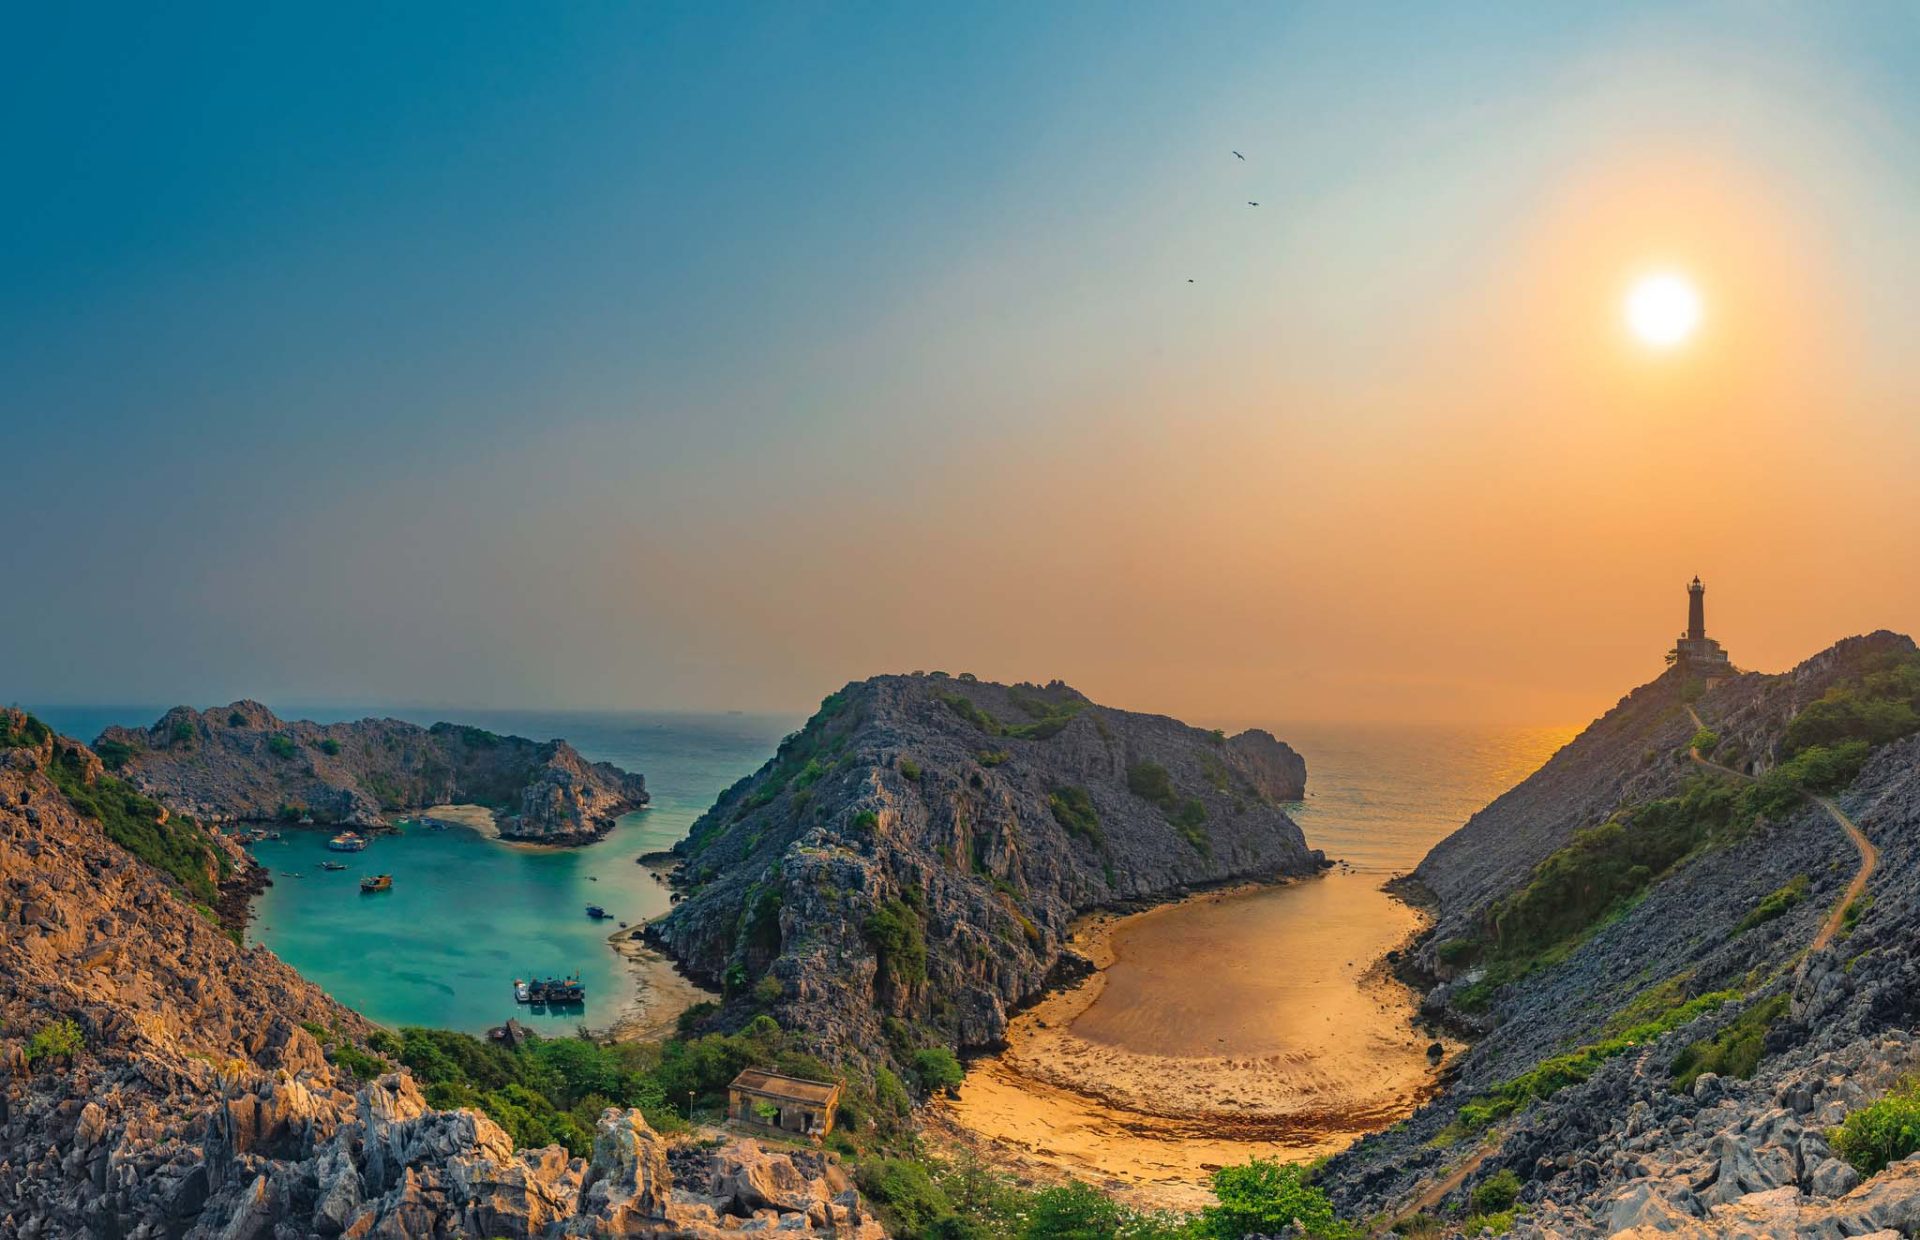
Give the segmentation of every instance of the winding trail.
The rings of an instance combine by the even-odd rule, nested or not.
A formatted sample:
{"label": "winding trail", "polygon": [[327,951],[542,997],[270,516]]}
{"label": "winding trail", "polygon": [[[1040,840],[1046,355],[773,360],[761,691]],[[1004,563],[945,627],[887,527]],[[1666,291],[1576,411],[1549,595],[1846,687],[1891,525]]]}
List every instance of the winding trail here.
{"label": "winding trail", "polygon": [[[1853,843],[1861,859],[1856,874],[1824,920],[1808,948],[1809,954],[1828,947],[1844,922],[1846,911],[1863,893],[1878,863],[1878,849],[1832,798],[1804,791],[1804,797],[1822,807]],[[1469,1157],[1444,1176],[1428,1185],[1405,1210],[1394,1217],[1390,1226],[1438,1206],[1498,1150],[1505,1134],[1495,1132]],[[1690,742],[1687,754],[1695,765],[1751,784],[1756,777],[1708,759]],[[1683,706],[1698,732],[1708,728],[1691,702]],[[1651,1047],[1640,1055],[1634,1070],[1636,1076],[1643,1075]]]}
{"label": "winding trail", "polygon": [[[1835,903],[1809,946],[1809,952],[1818,952],[1829,945],[1844,922],[1846,911],[1863,892],[1878,863],[1878,849],[1831,797],[1805,792],[1803,796],[1822,807],[1853,843],[1860,856],[1860,866],[1846,889]],[[1695,746],[1689,745],[1689,757],[1695,764],[1746,782],[1754,782],[1754,777],[1705,758]],[[1694,707],[1687,703],[1685,708],[1696,729],[1703,730],[1707,727]]]}

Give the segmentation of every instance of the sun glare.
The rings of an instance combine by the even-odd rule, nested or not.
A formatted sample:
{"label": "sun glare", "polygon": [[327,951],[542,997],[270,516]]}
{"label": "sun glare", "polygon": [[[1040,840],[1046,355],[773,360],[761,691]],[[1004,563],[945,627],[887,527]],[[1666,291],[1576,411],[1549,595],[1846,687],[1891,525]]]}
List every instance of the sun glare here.
{"label": "sun glare", "polygon": [[1694,334],[1702,318],[1702,303],[1698,292],[1691,282],[1682,276],[1671,273],[1657,273],[1640,278],[1630,289],[1625,302],[1626,321],[1633,334],[1645,344],[1658,349],[1670,349],[1682,344]]}

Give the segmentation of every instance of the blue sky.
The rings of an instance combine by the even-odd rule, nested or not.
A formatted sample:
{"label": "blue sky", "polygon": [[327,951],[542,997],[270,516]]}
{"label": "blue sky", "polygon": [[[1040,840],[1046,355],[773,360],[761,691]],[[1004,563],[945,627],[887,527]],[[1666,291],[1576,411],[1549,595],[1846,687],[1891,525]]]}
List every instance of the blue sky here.
{"label": "blue sky", "polygon": [[[0,121],[13,189],[0,208],[0,481],[17,514],[0,572],[18,592],[0,697],[47,701],[283,698],[519,705],[795,707],[857,674],[971,662],[981,674],[1075,678],[1115,699],[1218,714],[1335,714],[1358,693],[1386,712],[1388,690],[1325,678],[1305,652],[1353,628],[1308,580],[1331,565],[1274,552],[1368,520],[1333,490],[1397,443],[1450,434],[1448,405],[1507,398],[1482,384],[1447,395],[1449,365],[1433,361],[1433,325],[1487,297],[1517,235],[1602,152],[1675,144],[1776,188],[1857,316],[1860,426],[1911,396],[1920,24],[1911,6],[1247,5],[584,5],[204,6],[191,13],[50,7],[15,15],[0,65]],[[1299,589],[1208,594],[1205,616],[1134,616],[1133,600],[1192,588],[1174,570],[1218,538],[1202,519],[1218,474],[1267,452],[1272,466],[1211,519],[1269,528],[1243,570]],[[1592,679],[1526,698],[1462,635],[1416,714],[1466,692],[1482,711],[1558,716],[1628,675],[1639,635],[1598,652]],[[1782,655],[1860,620],[1811,612],[1774,638]],[[1219,624],[1227,658],[1196,666],[1189,648]],[[1878,455],[1912,460],[1910,427]],[[1889,623],[1916,595],[1889,592]]]}

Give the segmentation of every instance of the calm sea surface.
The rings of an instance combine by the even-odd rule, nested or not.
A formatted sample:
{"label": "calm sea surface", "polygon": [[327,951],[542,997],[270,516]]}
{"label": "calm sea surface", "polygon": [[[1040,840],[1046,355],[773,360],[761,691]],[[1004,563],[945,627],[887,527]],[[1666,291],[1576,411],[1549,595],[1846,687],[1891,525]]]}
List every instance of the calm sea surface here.
{"label": "calm sea surface", "polygon": [[[444,719],[538,739],[564,737],[589,759],[644,773],[653,804],[622,819],[606,840],[582,849],[542,849],[501,844],[459,827],[377,836],[361,854],[331,854],[324,848],[331,830],[286,828],[282,840],[253,844],[254,855],[273,870],[273,885],[257,901],[247,940],[261,942],[335,997],[383,1024],[440,1026],[478,1033],[510,1016],[557,1031],[608,1025],[632,992],[628,968],[605,941],[621,919],[636,924],[667,911],[668,893],[634,858],[676,842],[725,787],[758,767],[802,720],[790,716],[659,713],[556,713],[287,707],[281,717],[334,721],[381,715],[426,725]],[[564,975],[577,970],[588,989],[584,1011],[542,1013],[512,1003],[514,977]],[[90,740],[110,723],[148,726],[165,711],[153,707],[36,708],[36,713],[63,733]],[[357,879],[372,872],[393,874],[392,891],[363,896]],[[615,920],[594,923],[583,911],[588,903],[605,907]],[[323,871],[322,860],[344,861],[346,871]]]}
{"label": "calm sea surface", "polygon": [[[801,720],[791,716],[648,713],[557,713],[288,707],[281,715],[327,721],[387,715],[426,725],[443,718],[534,738],[566,737],[584,756],[644,773],[654,801],[649,809],[625,817],[606,840],[584,849],[546,850],[501,845],[462,828],[378,837],[364,853],[336,856],[325,851],[326,830],[287,829],[282,840],[257,843],[254,854],[274,872],[274,884],[259,900],[249,934],[341,1000],[383,1023],[434,1025],[477,1032],[513,1014],[558,1028],[607,1025],[631,992],[626,966],[604,940],[617,922],[592,923],[583,911],[590,902],[635,925],[667,910],[667,893],[634,858],[678,840],[723,789],[758,766]],[[1307,757],[1310,794],[1296,814],[1311,844],[1367,873],[1409,870],[1429,847],[1487,801],[1526,776],[1572,735],[1572,729],[1275,725],[1270,728]],[[577,971],[588,987],[586,1011],[535,1016],[511,1003],[511,979]],[[157,707],[35,708],[60,732],[90,740],[109,724],[149,725],[164,711]],[[392,873],[393,891],[364,897],[357,889],[361,873]],[[326,859],[345,860],[343,873],[320,869]]]}

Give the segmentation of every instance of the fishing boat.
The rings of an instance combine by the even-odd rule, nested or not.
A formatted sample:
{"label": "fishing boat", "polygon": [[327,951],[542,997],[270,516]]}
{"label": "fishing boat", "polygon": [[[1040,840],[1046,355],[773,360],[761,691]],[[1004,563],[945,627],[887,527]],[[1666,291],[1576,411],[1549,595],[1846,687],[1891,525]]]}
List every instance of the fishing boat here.
{"label": "fishing boat", "polygon": [[391,890],[392,884],[392,877],[388,873],[364,877],[359,884],[363,893],[373,893]]}
{"label": "fishing boat", "polygon": [[344,871],[347,867],[344,863],[329,861],[322,861],[321,868],[328,871]]}
{"label": "fishing boat", "polygon": [[531,1002],[530,983],[520,979],[514,979],[513,984],[515,1002],[525,1004]]}
{"label": "fishing boat", "polygon": [[352,831],[343,831],[330,839],[326,845],[329,850],[339,852],[357,852],[365,849],[367,845],[365,838]]}
{"label": "fishing boat", "polygon": [[586,912],[589,917],[594,920],[600,920],[608,918],[610,915],[602,906],[591,904],[586,906]]}

